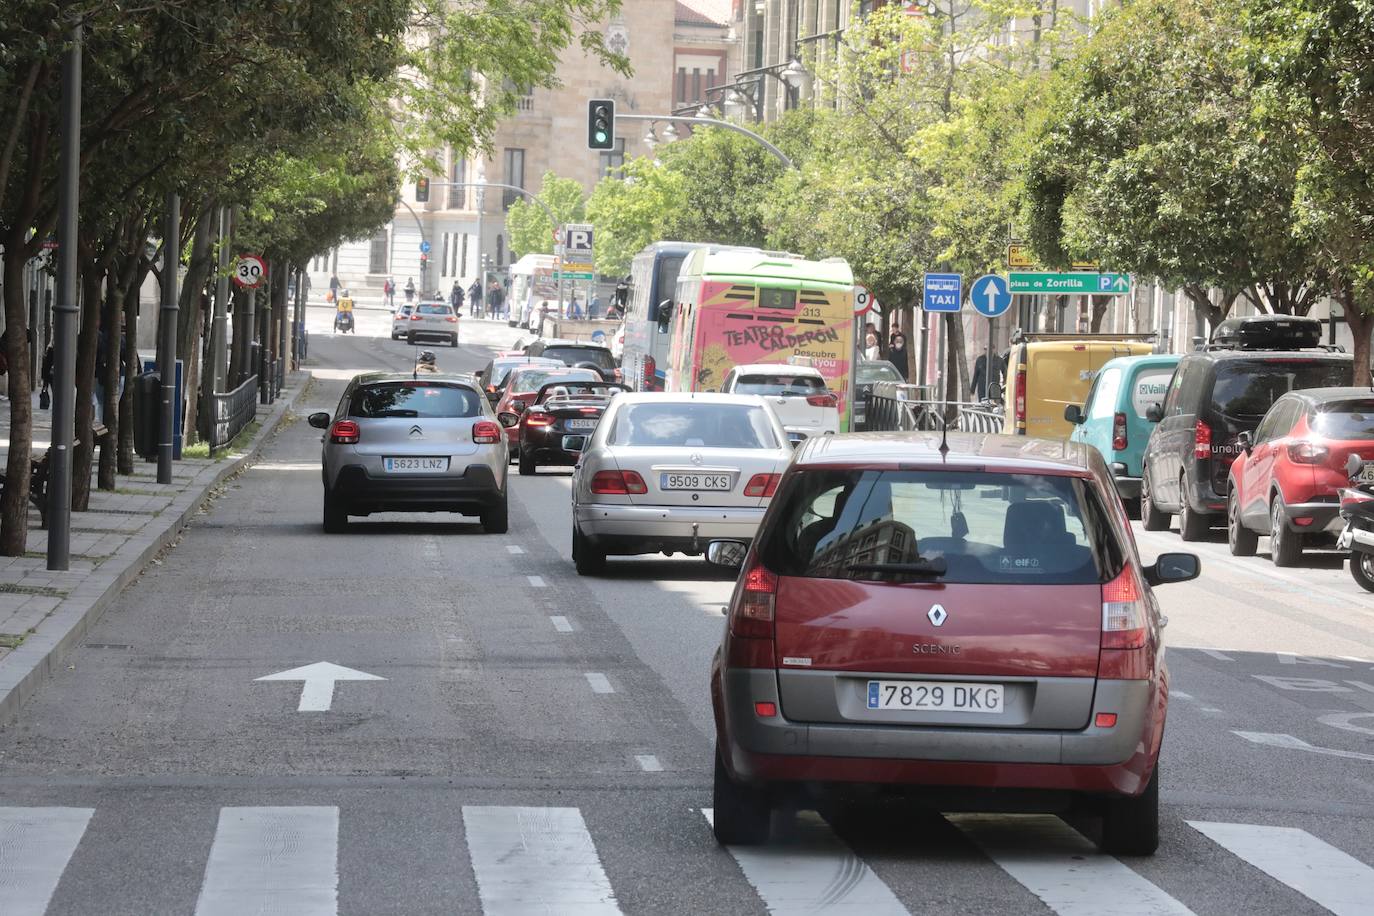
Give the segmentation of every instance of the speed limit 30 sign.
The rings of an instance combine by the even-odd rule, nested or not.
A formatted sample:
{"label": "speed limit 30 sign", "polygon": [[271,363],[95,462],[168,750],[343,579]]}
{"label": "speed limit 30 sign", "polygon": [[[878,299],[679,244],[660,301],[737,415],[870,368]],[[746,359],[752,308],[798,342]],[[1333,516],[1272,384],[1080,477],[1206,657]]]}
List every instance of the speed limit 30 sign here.
{"label": "speed limit 30 sign", "polygon": [[238,261],[233,280],[236,285],[242,288],[256,288],[262,285],[267,275],[267,267],[265,262],[261,257],[254,255],[242,255]]}

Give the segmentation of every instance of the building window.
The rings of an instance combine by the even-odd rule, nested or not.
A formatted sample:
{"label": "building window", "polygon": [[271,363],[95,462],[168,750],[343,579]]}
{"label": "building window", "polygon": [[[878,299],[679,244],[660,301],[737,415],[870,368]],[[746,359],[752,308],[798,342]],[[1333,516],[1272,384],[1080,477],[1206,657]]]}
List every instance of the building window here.
{"label": "building window", "polygon": [[504,261],[504,235],[498,234],[496,238],[496,266],[499,267],[503,265]]}
{"label": "building window", "polygon": [[455,276],[461,276],[466,274],[468,261],[468,245],[469,235],[463,232],[462,237],[460,258],[458,263],[458,267],[455,271]]}
{"label": "building window", "polygon": [[[466,159],[454,152],[450,168],[450,180],[455,186],[466,182]],[[450,209],[466,209],[467,187],[449,186],[448,205]]]}
{"label": "building window", "polygon": [[692,72],[692,101],[699,101],[702,96],[702,88],[701,70],[695,67]]}
{"label": "building window", "polygon": [[625,138],[616,136],[613,149],[609,151],[601,151],[600,156],[600,177],[619,177],[625,161]]}
{"label": "building window", "polygon": [[[524,189],[525,149],[506,148],[504,159],[504,169],[505,183]],[[503,194],[503,205],[505,209],[509,209],[513,202],[522,196],[516,191],[506,189]]]}
{"label": "building window", "polygon": [[378,231],[371,241],[369,263],[369,274],[383,274],[388,272],[388,236],[386,228]]}
{"label": "building window", "polygon": [[448,267],[449,263],[450,245],[451,233],[446,232],[442,234],[442,249],[440,261],[440,276],[447,276],[449,273]]}

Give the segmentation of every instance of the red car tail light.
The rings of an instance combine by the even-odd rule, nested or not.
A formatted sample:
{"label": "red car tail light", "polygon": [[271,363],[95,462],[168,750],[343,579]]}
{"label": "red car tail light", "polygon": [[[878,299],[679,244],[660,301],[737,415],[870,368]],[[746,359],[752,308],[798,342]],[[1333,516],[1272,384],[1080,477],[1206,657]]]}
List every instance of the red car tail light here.
{"label": "red car tail light", "polygon": [[827,408],[838,407],[838,397],[832,392],[826,392],[822,394],[807,396],[806,401],[808,405]]}
{"label": "red car tail light", "polygon": [[774,473],[762,473],[753,475],[744,488],[744,495],[748,497],[763,498],[771,498],[775,492],[781,475]]}
{"label": "red car tail light", "polygon": [[1207,459],[1211,457],[1212,451],[1212,428],[1205,422],[1199,419],[1195,425],[1194,449],[1195,459]]}
{"label": "red car tail light", "polygon": [[1112,449],[1115,451],[1124,451],[1128,447],[1127,424],[1126,414],[1122,412],[1116,412],[1113,420],[1112,443]]}
{"label": "red car tail light", "polygon": [[502,436],[502,427],[496,423],[488,420],[481,420],[473,424],[472,431],[473,442],[477,444],[494,444],[500,441]]}
{"label": "red car tail light", "polygon": [[777,716],[777,708],[775,703],[763,701],[755,702],[755,714],[761,718],[771,718]]}
{"label": "red car tail light", "polygon": [[1324,463],[1329,454],[1329,449],[1325,446],[1306,440],[1302,440],[1297,442],[1291,443],[1286,447],[1289,460],[1297,464],[1316,465]]}
{"label": "red car tail light", "polygon": [[547,413],[539,412],[531,412],[526,414],[525,419],[526,426],[537,427],[546,427],[550,426],[555,422],[555,418]]}
{"label": "red car tail light", "polygon": [[1117,714],[1108,712],[1100,712],[1095,715],[1094,726],[1100,728],[1112,728],[1116,725],[1118,717]]}
{"label": "red car tail light", "polygon": [[349,420],[339,420],[334,423],[330,431],[331,442],[338,444],[355,444],[359,442],[360,436],[360,427],[356,422]]}
{"label": "red car tail light", "polygon": [[457,323],[459,318],[455,315],[448,315],[445,320],[451,323]]}
{"label": "red car tail light", "polygon": [[1017,430],[1025,430],[1027,421],[1026,385],[1027,375],[1025,368],[1019,368],[1016,375],[1016,385],[1014,402],[1015,410],[1015,421]]}
{"label": "red car tail light", "polygon": [[596,494],[613,495],[641,495],[647,493],[647,487],[641,476],[636,471],[620,471],[604,470],[596,473],[593,477],[591,483],[591,491]]}
{"label": "red car tail light", "polygon": [[410,320],[415,321],[422,320],[422,315],[417,312],[410,316]]}
{"label": "red car tail light", "polygon": [[730,631],[739,637],[773,639],[775,598],[778,582],[777,576],[755,560],[743,574],[737,600],[730,616]]}
{"label": "red car tail light", "polygon": [[1138,649],[1144,647],[1146,640],[1147,614],[1142,588],[1131,565],[1127,564],[1116,578],[1102,587],[1103,609],[1101,647],[1105,649]]}

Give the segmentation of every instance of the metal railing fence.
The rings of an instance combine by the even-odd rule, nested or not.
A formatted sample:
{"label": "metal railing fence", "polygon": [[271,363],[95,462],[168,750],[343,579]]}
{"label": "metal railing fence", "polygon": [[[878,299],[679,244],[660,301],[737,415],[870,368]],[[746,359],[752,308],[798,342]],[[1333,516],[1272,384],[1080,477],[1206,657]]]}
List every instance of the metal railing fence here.
{"label": "metal railing fence", "polygon": [[226,393],[209,395],[200,415],[203,419],[201,433],[208,443],[212,456],[216,449],[224,447],[252,422],[256,415],[257,401],[258,375],[253,375],[244,380],[238,387]]}
{"label": "metal railing fence", "polygon": [[947,421],[951,429],[979,433],[1002,433],[1004,425],[1004,418],[1000,404],[992,401],[969,402],[949,401],[933,397],[934,389],[930,386],[920,386],[894,382],[882,382],[875,385],[869,399],[866,413],[868,430],[939,431]]}

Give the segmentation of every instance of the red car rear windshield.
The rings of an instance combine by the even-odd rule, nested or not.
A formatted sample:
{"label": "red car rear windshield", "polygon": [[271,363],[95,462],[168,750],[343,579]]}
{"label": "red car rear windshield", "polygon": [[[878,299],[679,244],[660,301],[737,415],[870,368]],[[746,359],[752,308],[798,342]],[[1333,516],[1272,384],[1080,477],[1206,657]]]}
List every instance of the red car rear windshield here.
{"label": "red car rear windshield", "polygon": [[1106,582],[1123,568],[1123,550],[1088,482],[1074,477],[965,471],[819,469],[794,473],[773,502],[777,512],[762,535],[760,554],[765,565],[779,575],[898,582],[928,581],[992,584],[1085,584]]}
{"label": "red car rear windshield", "polygon": [[1320,406],[1312,423],[1314,430],[1318,433],[1329,438],[1339,440],[1374,440],[1374,399],[1361,399],[1327,403]]}

